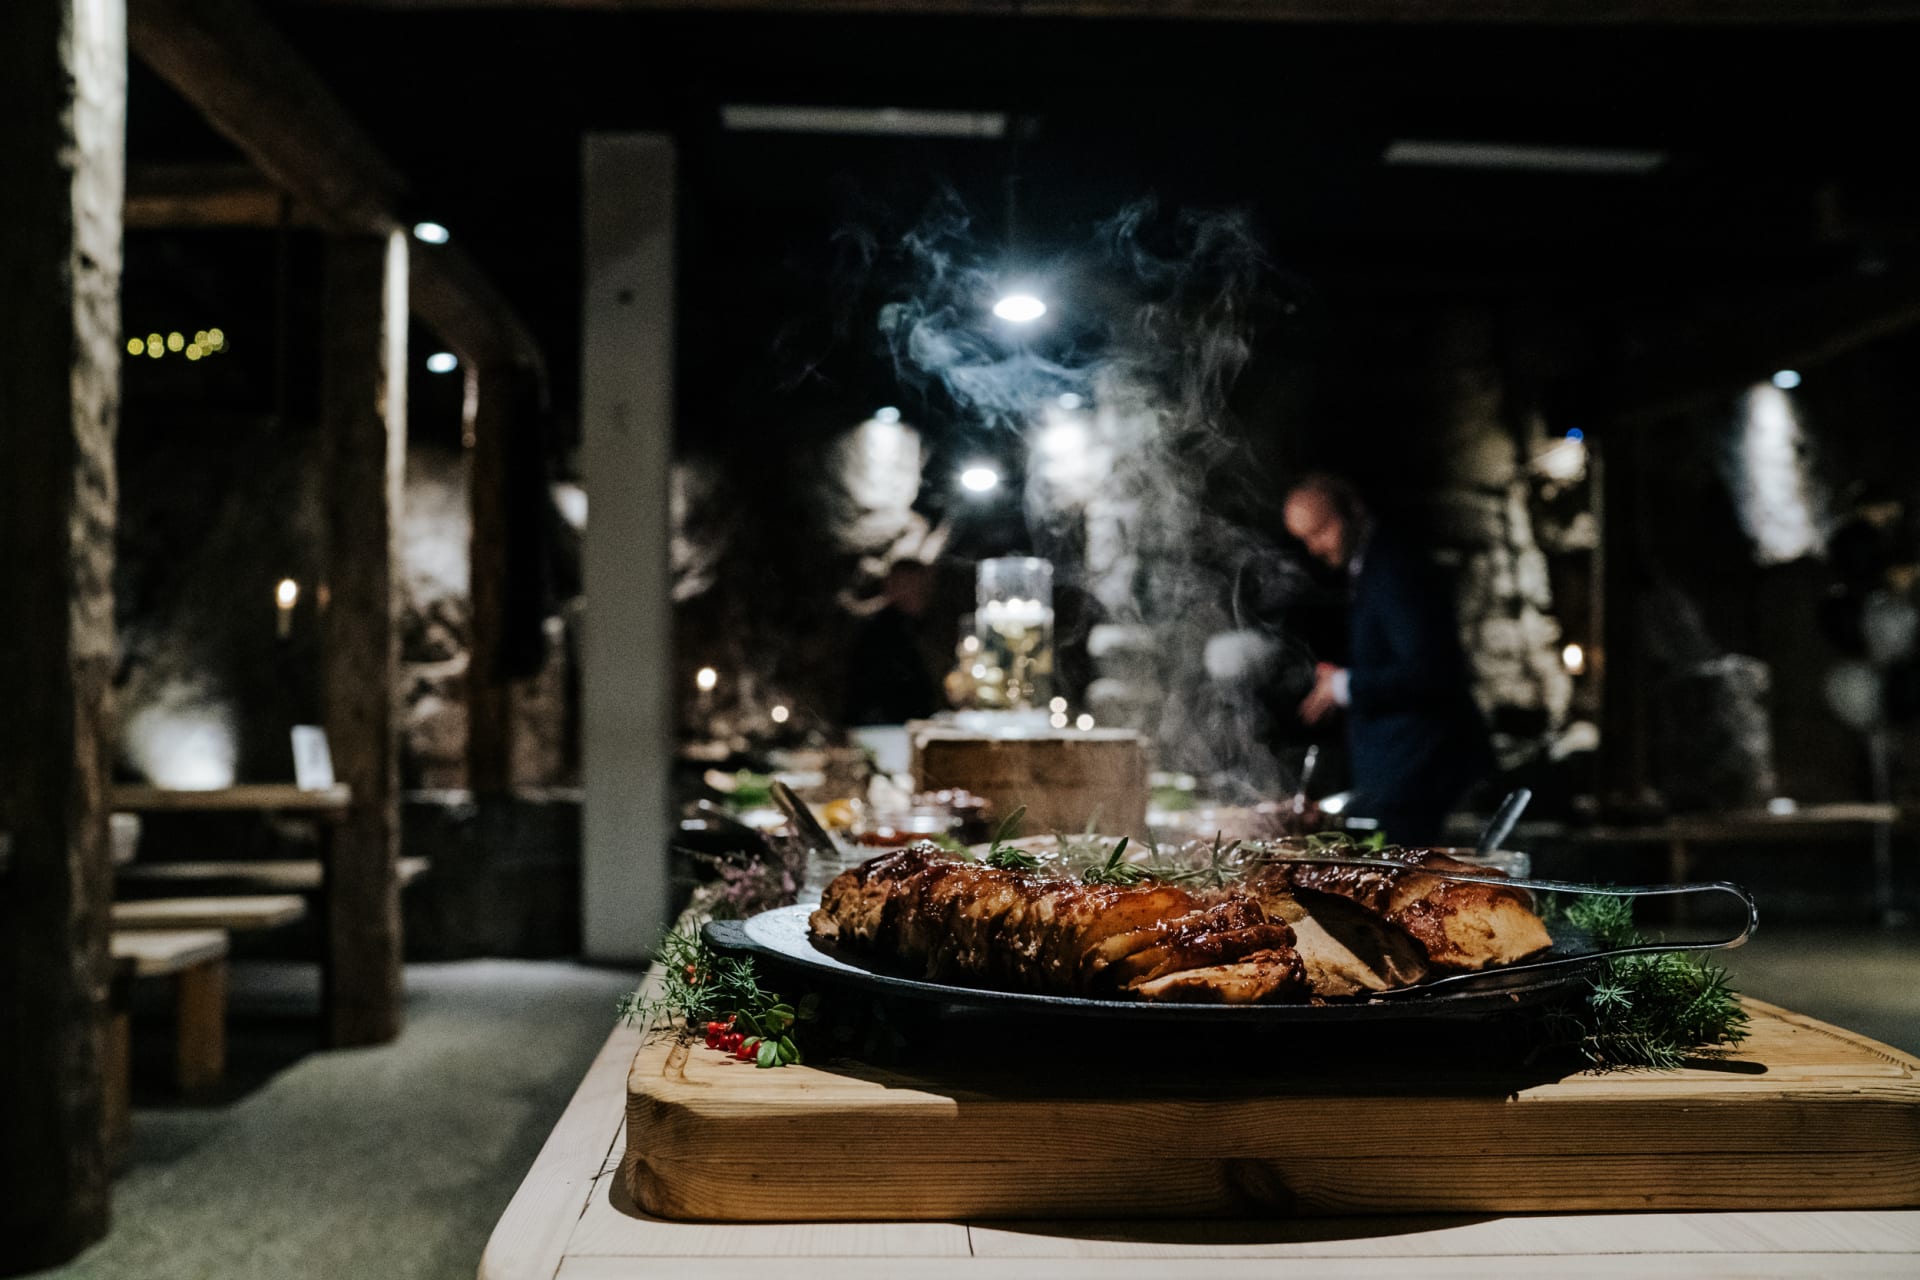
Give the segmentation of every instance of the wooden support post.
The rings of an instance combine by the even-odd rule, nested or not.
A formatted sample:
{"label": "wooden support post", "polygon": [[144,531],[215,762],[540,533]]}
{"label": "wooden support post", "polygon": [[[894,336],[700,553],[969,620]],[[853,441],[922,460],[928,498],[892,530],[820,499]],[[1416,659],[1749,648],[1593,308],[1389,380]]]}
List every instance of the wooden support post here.
{"label": "wooden support post", "polygon": [[339,1047],[383,1043],[399,1035],[402,1018],[401,939],[398,868],[398,654],[395,537],[404,468],[406,431],[407,239],[397,230],[384,236],[341,236],[327,242],[323,307],[323,424],[327,451],[328,559],[325,637],[325,719],[337,777],[351,788],[352,803],[328,842],[325,901],[326,963],[324,999],[329,1042]]}
{"label": "wooden support post", "polygon": [[501,664],[508,569],[507,497],[510,437],[519,407],[516,372],[511,365],[469,360],[465,425],[471,445],[470,495],[471,499],[470,577],[471,643],[467,673],[468,727],[468,785],[478,795],[503,795],[511,786],[510,686]]}
{"label": "wooden support post", "polygon": [[126,83],[125,12],[120,0],[45,0],[11,8],[0,57],[6,124],[0,131],[0,188],[8,193],[0,243],[0,622],[5,634],[0,674],[0,959],[0,1273],[12,1274],[62,1262],[105,1233],[109,1191],[105,1073],[110,1055],[107,911],[111,882],[105,789],[109,766],[108,698],[114,660],[112,579]]}

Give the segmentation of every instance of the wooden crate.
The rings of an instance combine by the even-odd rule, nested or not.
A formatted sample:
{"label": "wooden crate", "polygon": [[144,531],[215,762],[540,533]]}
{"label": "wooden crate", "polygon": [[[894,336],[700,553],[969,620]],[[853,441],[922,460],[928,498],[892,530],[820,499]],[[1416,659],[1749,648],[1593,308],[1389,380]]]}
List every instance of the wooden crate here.
{"label": "wooden crate", "polygon": [[1114,729],[1048,732],[1012,737],[966,732],[922,721],[909,726],[914,781],[919,790],[965,789],[990,801],[995,821],[1022,805],[1028,809],[1021,831],[1030,834],[1076,833],[1093,825],[1104,834],[1145,836],[1148,795],[1147,745],[1144,737],[1135,731]]}
{"label": "wooden crate", "polygon": [[1129,1049],[1148,1070],[1127,1082],[1048,1071],[904,1075],[851,1063],[760,1070],[704,1048],[655,1043],[638,1052],[628,1076],[628,1145],[621,1173],[636,1204],[660,1217],[736,1221],[1170,1217],[1696,1209],[1864,1209],[1920,1205],[1920,1061],[1861,1036],[1751,1000],[1752,1037],[1737,1055],[1678,1071],[1584,1074],[1532,1083],[1467,1064],[1414,1060],[1319,1076],[1231,1073],[1231,1046],[1140,1041]]}

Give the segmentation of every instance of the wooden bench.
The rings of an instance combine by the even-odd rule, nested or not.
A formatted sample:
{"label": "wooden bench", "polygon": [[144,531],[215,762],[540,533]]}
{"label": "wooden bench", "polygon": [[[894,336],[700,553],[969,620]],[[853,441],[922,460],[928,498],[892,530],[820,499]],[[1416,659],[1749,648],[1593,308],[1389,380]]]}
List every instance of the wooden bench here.
{"label": "wooden bench", "polygon": [[213,929],[241,931],[270,929],[298,921],[308,913],[304,899],[294,894],[191,897],[114,902],[111,909],[111,923],[116,932],[130,930],[190,930]]}
{"label": "wooden bench", "polygon": [[[198,884],[235,884],[283,893],[318,893],[323,887],[323,863],[318,859],[268,859],[260,860],[139,861],[119,868],[118,880],[143,884],[187,885]],[[405,857],[398,859],[398,879],[403,889],[430,870],[430,860],[423,857]]]}
{"label": "wooden bench", "polygon": [[216,1086],[225,1074],[228,934],[220,929],[152,930],[115,930],[109,941],[115,973],[107,1047],[106,1125],[111,1152],[123,1152],[129,1123],[131,1062],[130,985],[135,979],[170,978],[173,982],[174,1048],[174,1081],[181,1092],[191,1094]]}

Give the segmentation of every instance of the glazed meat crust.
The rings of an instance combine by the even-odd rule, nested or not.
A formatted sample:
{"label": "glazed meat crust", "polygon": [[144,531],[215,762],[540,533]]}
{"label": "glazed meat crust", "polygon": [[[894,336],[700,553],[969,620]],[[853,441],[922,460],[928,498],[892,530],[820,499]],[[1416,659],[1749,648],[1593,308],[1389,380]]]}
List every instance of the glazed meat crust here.
{"label": "glazed meat crust", "polygon": [[1145,1000],[1234,1003],[1303,1000],[1310,996],[1292,930],[1246,897],[1210,902],[1172,885],[1092,886],[1054,876],[1005,870],[952,859],[931,845],[921,845],[878,857],[833,879],[809,922],[814,938],[829,946],[890,958],[919,969],[927,979],[1047,993]]}
{"label": "glazed meat crust", "polygon": [[1523,890],[1492,884],[1444,880],[1422,871],[1448,871],[1480,876],[1491,874],[1483,868],[1461,863],[1432,850],[1410,849],[1381,855],[1406,865],[1406,871],[1280,860],[1268,866],[1249,888],[1256,896],[1301,890],[1344,898],[1402,929],[1420,946],[1430,964],[1449,970],[1472,971],[1514,962],[1549,946],[1552,940]]}

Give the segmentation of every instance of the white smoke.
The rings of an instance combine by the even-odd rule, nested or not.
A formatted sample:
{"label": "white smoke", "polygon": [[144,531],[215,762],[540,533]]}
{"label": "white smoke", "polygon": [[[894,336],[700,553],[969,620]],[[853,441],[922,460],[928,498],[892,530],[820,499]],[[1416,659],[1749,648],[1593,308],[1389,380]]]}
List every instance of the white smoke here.
{"label": "white smoke", "polygon": [[1233,513],[1273,511],[1279,493],[1264,492],[1249,449],[1229,418],[1228,397],[1252,353],[1257,318],[1274,300],[1274,272],[1242,212],[1162,214],[1148,201],[1130,206],[1096,229],[1084,249],[1057,259],[1041,276],[1052,281],[1052,330],[1010,332],[988,316],[1000,277],[978,257],[964,211],[948,199],[902,244],[918,272],[913,296],[883,308],[879,323],[903,382],[930,395],[942,394],[977,427],[1017,432],[1032,443],[1025,507],[1035,553],[1055,561],[1059,577],[1097,600],[1106,624],[1132,636],[1101,647],[1156,655],[1153,671],[1101,672],[1094,688],[1103,722],[1122,714],[1155,738],[1162,767],[1203,773],[1269,794],[1285,782],[1266,742],[1272,725],[1262,693],[1298,650],[1274,624],[1283,606],[1306,582],[1306,574],[1266,530]]}

